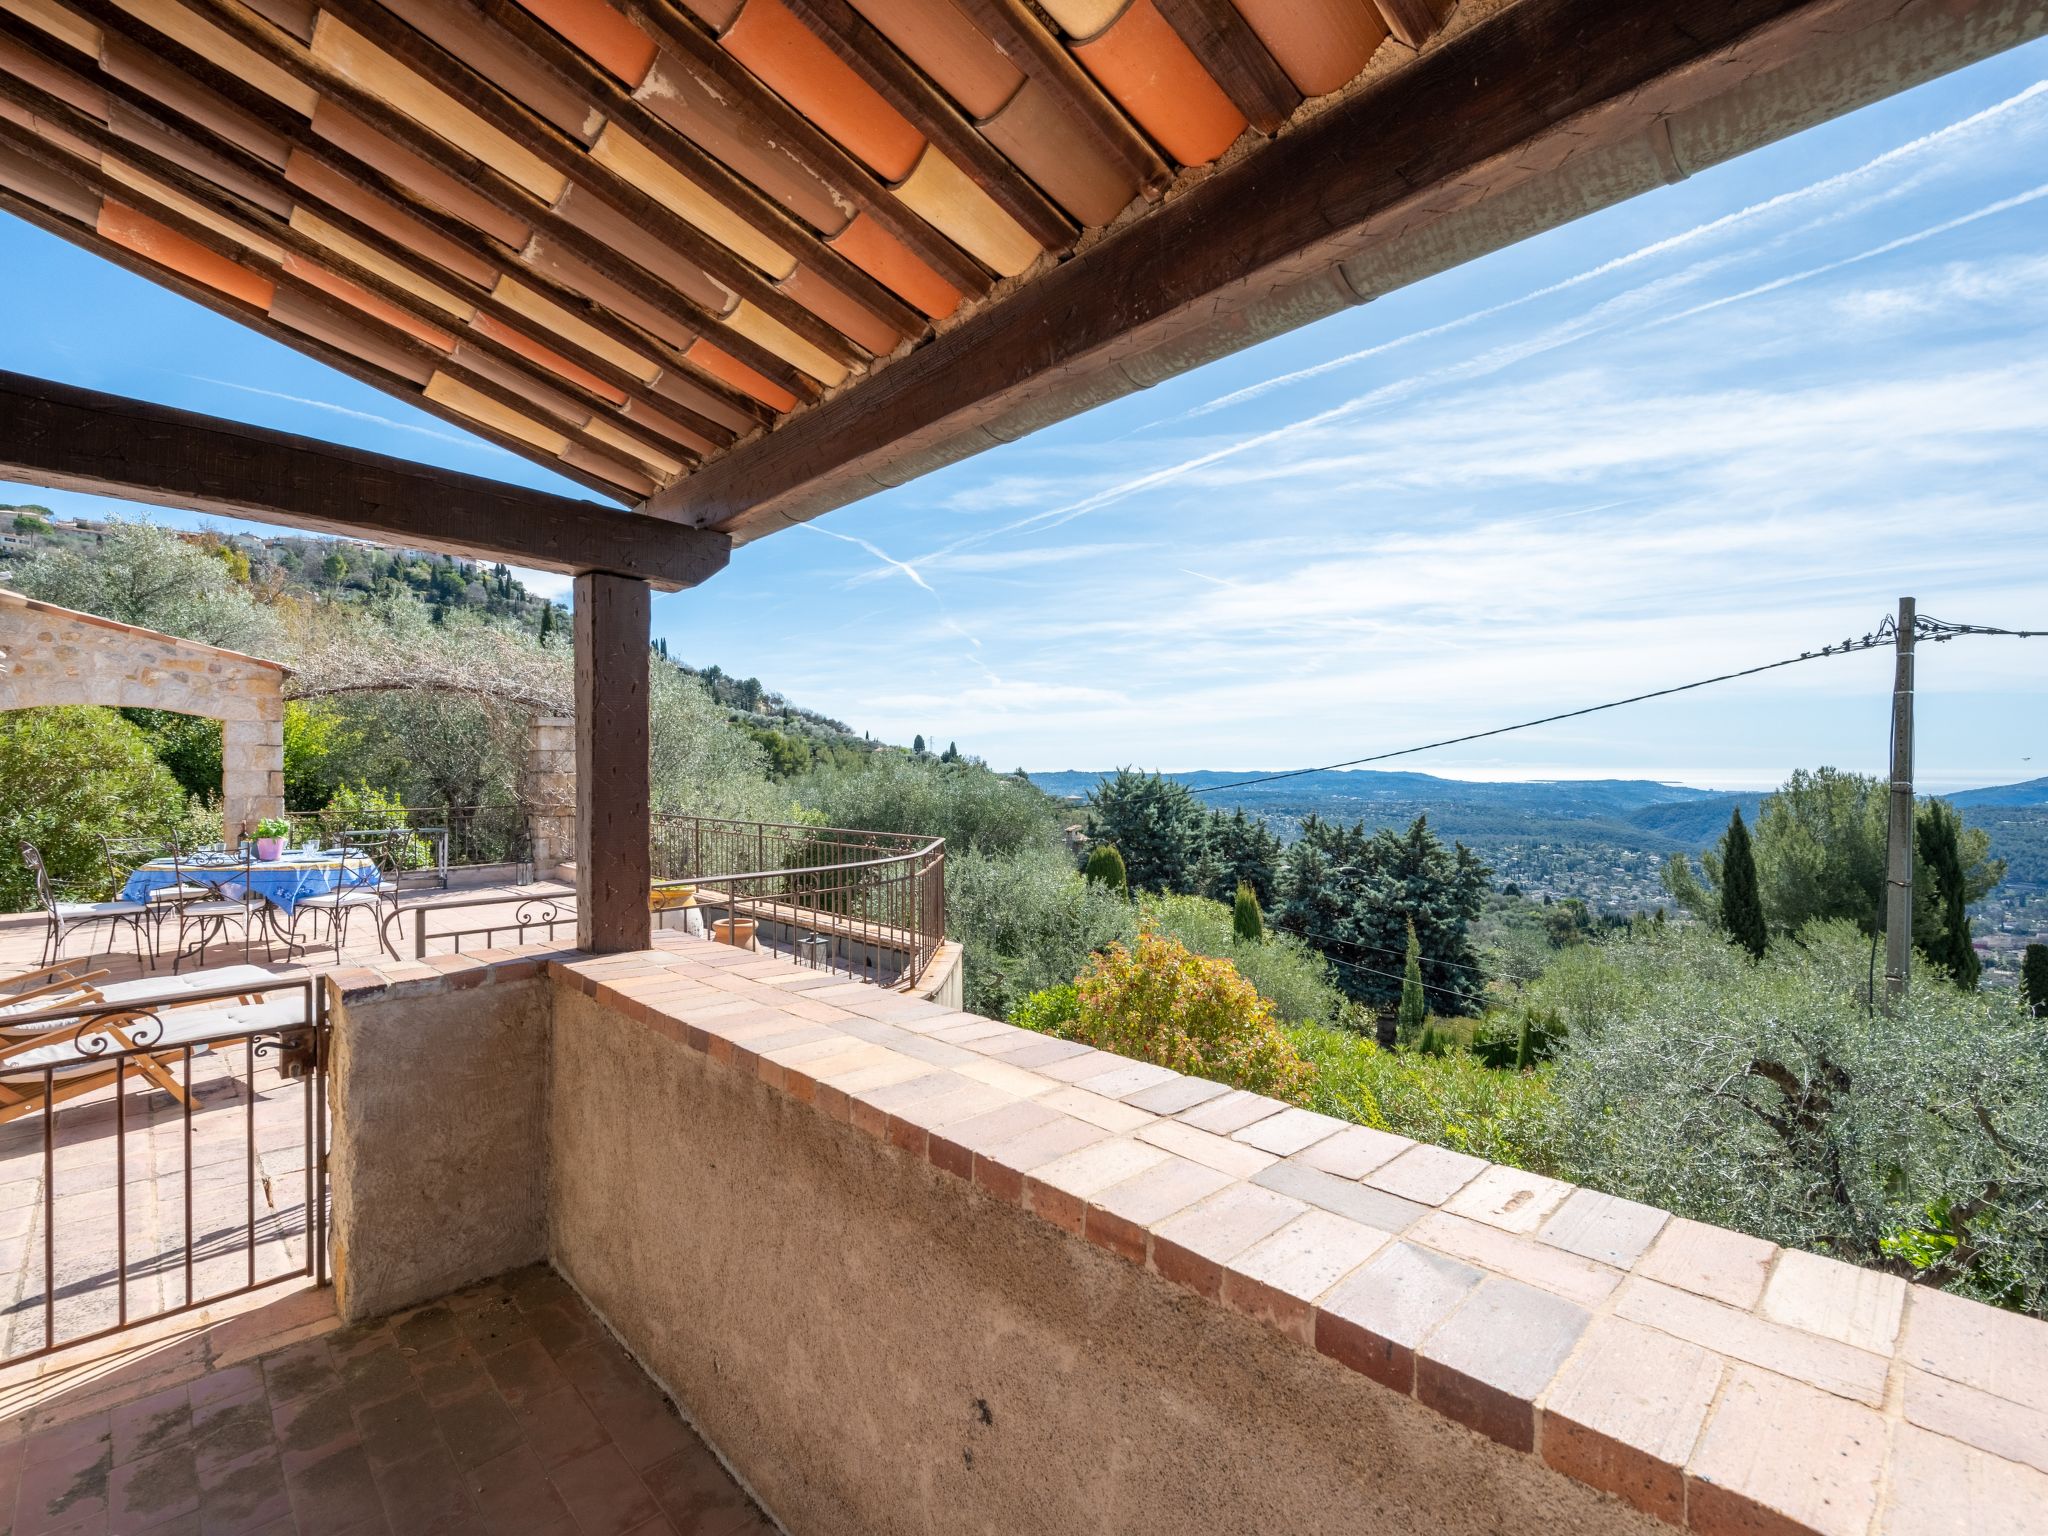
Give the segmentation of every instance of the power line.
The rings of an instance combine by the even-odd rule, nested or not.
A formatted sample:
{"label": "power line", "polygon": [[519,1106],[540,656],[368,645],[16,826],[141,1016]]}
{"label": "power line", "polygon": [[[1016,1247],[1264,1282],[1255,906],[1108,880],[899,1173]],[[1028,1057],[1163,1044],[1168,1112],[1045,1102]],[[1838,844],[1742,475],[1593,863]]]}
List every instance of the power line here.
{"label": "power line", "polygon": [[[1325,954],[1322,958],[1341,969],[1384,978],[1405,984],[1405,976],[1344,960]],[[1482,996],[1443,986],[1431,987],[1425,982],[1425,990],[1431,990],[1484,1005],[1490,1001]]]}
{"label": "power line", "polygon": [[[1345,769],[1511,733],[1736,680],[1814,660],[1893,645],[1896,622],[1888,615],[1874,632],[1788,658],[1603,703],[1499,727],[1325,765],[1278,772],[1210,786],[1190,787],[1193,794],[1204,795],[1280,781],[1314,773]],[[1949,624],[1924,617],[1916,625],[1916,636],[1942,642],[1961,635],[1993,635],[2023,638],[2048,637],[2048,631],[2003,629],[1986,626]]]}

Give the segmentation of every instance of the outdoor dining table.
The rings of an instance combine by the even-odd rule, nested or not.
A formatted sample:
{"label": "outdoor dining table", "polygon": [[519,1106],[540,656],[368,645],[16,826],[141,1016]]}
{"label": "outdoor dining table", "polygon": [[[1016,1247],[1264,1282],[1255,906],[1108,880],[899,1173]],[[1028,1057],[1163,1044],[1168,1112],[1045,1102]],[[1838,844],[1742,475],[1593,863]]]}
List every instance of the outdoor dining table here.
{"label": "outdoor dining table", "polygon": [[[363,852],[351,850],[290,850],[275,860],[255,861],[246,866],[248,889],[288,917],[302,900],[345,888],[375,888],[380,878],[376,861]],[[154,891],[176,886],[181,872],[185,882],[214,885],[226,899],[239,899],[243,894],[244,865],[239,858],[215,864],[197,862],[203,854],[175,865],[166,857],[138,866],[129,876],[122,890],[122,900],[145,903]]]}

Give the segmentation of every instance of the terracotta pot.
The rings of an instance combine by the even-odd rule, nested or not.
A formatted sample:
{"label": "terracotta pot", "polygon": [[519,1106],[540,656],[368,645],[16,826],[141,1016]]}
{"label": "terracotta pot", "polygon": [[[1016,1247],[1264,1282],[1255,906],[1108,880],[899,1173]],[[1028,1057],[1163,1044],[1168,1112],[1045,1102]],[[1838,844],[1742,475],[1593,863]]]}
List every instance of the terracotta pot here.
{"label": "terracotta pot", "polygon": [[713,937],[718,942],[749,950],[756,949],[756,920],[749,918],[728,918],[716,920],[712,925]]}
{"label": "terracotta pot", "polygon": [[272,861],[279,858],[283,839],[258,837],[255,841],[256,858],[263,861]]}

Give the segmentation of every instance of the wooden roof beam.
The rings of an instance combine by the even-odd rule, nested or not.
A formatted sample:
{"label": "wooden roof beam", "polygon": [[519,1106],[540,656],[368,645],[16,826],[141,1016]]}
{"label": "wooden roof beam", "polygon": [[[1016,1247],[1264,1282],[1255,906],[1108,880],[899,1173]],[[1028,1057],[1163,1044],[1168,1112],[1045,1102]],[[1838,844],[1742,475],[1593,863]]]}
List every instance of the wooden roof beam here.
{"label": "wooden roof beam", "polygon": [[1302,102],[1302,95],[1230,0],[1155,0],[1161,14],[1252,125],[1265,134],[1274,134]]}
{"label": "wooden roof beam", "polygon": [[1067,111],[1083,124],[1107,155],[1130,174],[1148,198],[1158,199],[1173,179],[1173,171],[1136,126],[1105,96],[1061,43],[1047,31],[1022,0],[956,0],[961,10],[1028,76],[1039,81]]}
{"label": "wooden roof beam", "polygon": [[786,0],[804,25],[958,166],[1047,251],[1062,251],[1071,246],[1078,234],[1076,226],[992,144],[862,16],[843,0]]}
{"label": "wooden roof beam", "polygon": [[910,211],[866,166],[769,90],[697,25],[660,0],[619,0],[619,8],[656,40],[699,69],[767,136],[792,148],[813,171],[856,210],[871,215],[880,226],[963,294],[983,296],[994,286],[991,274],[947,237]]}
{"label": "wooden roof beam", "polygon": [[[216,290],[149,261],[127,249],[98,240],[91,232],[37,203],[0,186],[0,209],[59,239],[73,243],[140,278],[164,288],[225,319],[256,330],[272,340],[365,385],[389,395],[457,429],[607,497],[630,502],[632,493],[592,472],[553,457],[535,445],[467,417],[427,397],[416,382],[306,332],[272,321]],[[98,192],[89,192],[95,206]]]}
{"label": "wooden roof beam", "polygon": [[[586,415],[611,411],[611,400],[588,395],[584,385],[541,367],[524,354],[425,302],[414,292],[318,243],[265,209],[241,207],[222,197],[212,183],[143,145],[133,143],[32,86],[0,72],[0,100],[11,99],[108,155],[124,159],[216,214],[359,285],[429,329],[451,335],[536,385],[545,394],[577,396]],[[430,267],[340,211],[330,209],[280,181],[281,193],[301,205],[323,207],[323,214],[378,255],[504,325],[543,344],[625,396],[656,412],[686,418],[691,414],[661,398],[639,378],[519,314],[460,277]],[[150,214],[233,259],[248,258],[138,190],[66,165],[61,168],[126,203],[151,202]],[[701,445],[678,441],[642,422],[630,431],[688,464],[704,455]],[[721,425],[699,418],[683,421],[716,446],[727,445],[736,435]],[[316,286],[298,282],[289,272],[278,270],[267,274],[317,300],[326,297]],[[592,440],[584,445],[597,450],[604,446]],[[565,422],[572,434],[581,424]],[[540,408],[530,400],[522,410]]]}
{"label": "wooden roof beam", "polygon": [[289,434],[0,371],[0,476],[54,489],[112,496],[574,574],[600,572],[636,578],[667,591],[694,586],[724,568],[731,547],[724,536],[581,501]]}
{"label": "wooden roof beam", "polygon": [[[1710,164],[2048,31],[2048,0],[1639,0],[1516,0],[1329,107],[848,391],[723,454],[642,504],[644,510],[751,539],[836,508],[1670,179],[1672,123],[1683,123]],[[958,0],[976,15],[995,0]]]}
{"label": "wooden roof beam", "polygon": [[[649,303],[804,400],[817,398],[822,389],[807,374],[756,344],[723,328],[722,317],[680,294],[656,273],[648,272],[506,181],[501,174],[428,133],[375,97],[336,77],[324,77],[301,43],[224,0],[188,0],[194,9],[283,71],[321,79],[322,93],[337,105],[521,223],[541,231],[609,278],[640,293]],[[306,124],[245,82],[134,18],[109,0],[63,0],[108,33],[168,61],[295,144],[311,132]]]}

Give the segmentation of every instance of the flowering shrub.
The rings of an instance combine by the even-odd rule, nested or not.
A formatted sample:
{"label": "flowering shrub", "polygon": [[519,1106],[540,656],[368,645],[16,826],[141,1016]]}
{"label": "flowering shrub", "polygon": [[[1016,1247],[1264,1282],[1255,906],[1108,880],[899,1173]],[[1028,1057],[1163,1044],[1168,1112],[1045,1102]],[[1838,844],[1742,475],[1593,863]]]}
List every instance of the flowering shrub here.
{"label": "flowering shrub", "polygon": [[1117,942],[1092,959],[1077,979],[1079,1019],[1059,1032],[1100,1048],[1251,1091],[1297,1101],[1309,1091],[1315,1075],[1278,1027],[1272,1007],[1229,961],[1196,955],[1180,942],[1148,929],[1140,934],[1134,949]]}

